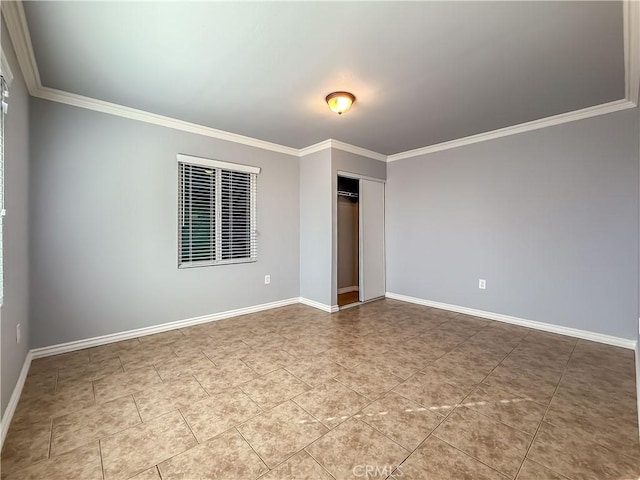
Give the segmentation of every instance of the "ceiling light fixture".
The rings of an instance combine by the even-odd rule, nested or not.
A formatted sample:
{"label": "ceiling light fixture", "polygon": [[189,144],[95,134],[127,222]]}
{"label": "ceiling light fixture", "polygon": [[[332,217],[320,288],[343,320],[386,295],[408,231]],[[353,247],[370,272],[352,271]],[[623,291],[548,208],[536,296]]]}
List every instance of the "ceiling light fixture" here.
{"label": "ceiling light fixture", "polygon": [[328,105],[331,110],[339,115],[349,110],[355,100],[355,96],[348,92],[340,91],[331,93],[326,97],[326,101]]}

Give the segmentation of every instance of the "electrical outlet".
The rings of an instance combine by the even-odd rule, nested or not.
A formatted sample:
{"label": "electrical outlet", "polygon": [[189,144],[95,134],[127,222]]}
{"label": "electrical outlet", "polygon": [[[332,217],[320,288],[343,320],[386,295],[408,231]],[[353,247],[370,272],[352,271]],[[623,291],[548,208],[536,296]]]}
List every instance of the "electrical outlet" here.
{"label": "electrical outlet", "polygon": [[265,275],[264,282],[266,284],[270,284],[271,282],[271,280],[270,275]]}
{"label": "electrical outlet", "polygon": [[16,326],[16,343],[20,343],[21,341],[21,326],[22,325],[18,324]]}
{"label": "electrical outlet", "polygon": [[484,279],[479,279],[479,289],[486,289],[486,280]]}

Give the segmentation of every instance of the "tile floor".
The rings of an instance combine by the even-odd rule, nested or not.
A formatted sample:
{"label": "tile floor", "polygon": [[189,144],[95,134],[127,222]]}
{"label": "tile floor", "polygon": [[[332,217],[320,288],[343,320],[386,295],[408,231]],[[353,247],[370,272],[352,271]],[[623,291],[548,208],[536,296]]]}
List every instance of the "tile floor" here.
{"label": "tile floor", "polygon": [[633,351],[390,300],[380,300],[331,315],[306,306],[296,305],[117,343],[34,361],[2,452],[2,479],[155,480],[352,479],[489,480],[638,480],[640,472]]}

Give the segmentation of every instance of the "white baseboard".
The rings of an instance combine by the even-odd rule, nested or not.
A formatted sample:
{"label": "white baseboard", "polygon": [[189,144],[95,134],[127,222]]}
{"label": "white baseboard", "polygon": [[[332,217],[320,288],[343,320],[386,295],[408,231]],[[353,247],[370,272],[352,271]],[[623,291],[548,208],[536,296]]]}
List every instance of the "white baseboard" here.
{"label": "white baseboard", "polygon": [[111,334],[50,346],[38,348],[31,350],[34,359],[44,357],[65,353],[82,349],[116,342],[129,339],[186,327],[266,310],[299,303],[299,297],[293,298],[212,314],[162,324],[158,325]]}
{"label": "white baseboard", "polygon": [[348,287],[344,287],[337,290],[338,294],[348,293],[351,292],[355,291],[359,291],[359,286],[350,286]]}
{"label": "white baseboard", "polygon": [[24,361],[23,366],[7,406],[0,421],[0,451],[3,445],[20,398],[27,376],[33,356],[31,351],[28,351]]}
{"label": "white baseboard", "polygon": [[427,300],[414,297],[387,292],[386,297],[398,300],[445,310],[474,316],[535,329],[592,341],[625,348],[630,349],[636,349],[637,342],[633,340],[557,325],[536,321],[490,312],[454,305]]}
{"label": "white baseboard", "polygon": [[299,303],[319,309],[330,313],[334,313],[340,310],[337,304],[332,306],[324,304],[302,297],[299,298]]}

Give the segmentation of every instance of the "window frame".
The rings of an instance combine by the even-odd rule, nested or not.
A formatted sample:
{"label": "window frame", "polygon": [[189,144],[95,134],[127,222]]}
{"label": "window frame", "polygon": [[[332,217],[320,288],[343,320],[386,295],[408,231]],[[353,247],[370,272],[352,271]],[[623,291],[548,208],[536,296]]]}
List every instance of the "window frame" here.
{"label": "window frame", "polygon": [[[226,162],[182,154],[177,154],[177,161],[177,230],[177,269],[184,269],[201,267],[249,263],[257,263],[257,176],[262,168],[246,165]],[[222,194],[221,183],[222,171],[248,173],[250,177],[249,184],[250,220],[249,243],[250,253],[249,257],[229,259],[182,261],[182,227],[181,223],[182,217],[183,201],[181,197],[182,185],[181,164],[207,168],[216,170],[216,201],[214,205],[214,229],[216,241],[215,252],[216,258],[222,253],[222,201]]]}

